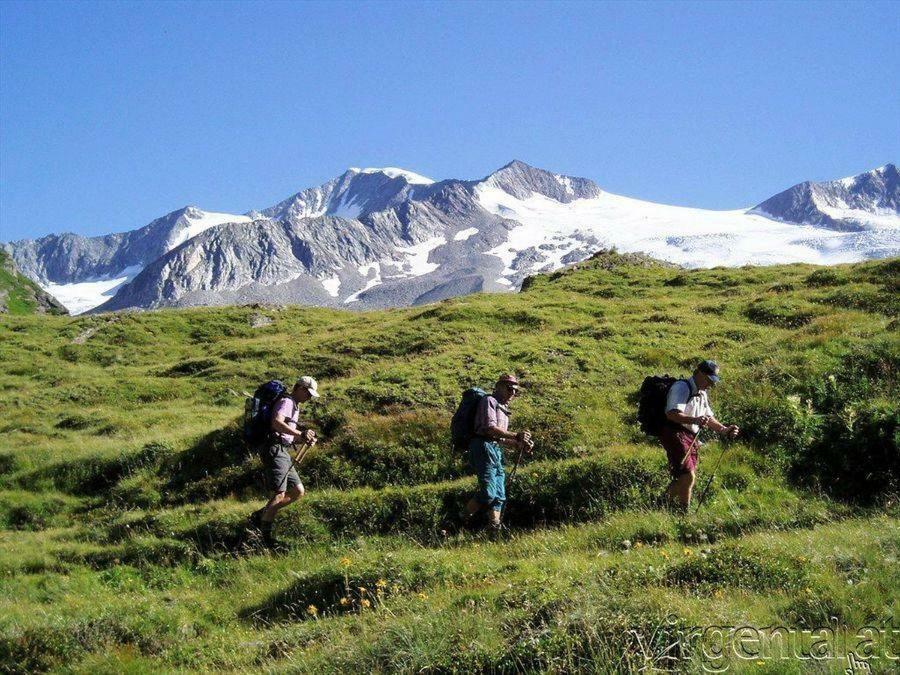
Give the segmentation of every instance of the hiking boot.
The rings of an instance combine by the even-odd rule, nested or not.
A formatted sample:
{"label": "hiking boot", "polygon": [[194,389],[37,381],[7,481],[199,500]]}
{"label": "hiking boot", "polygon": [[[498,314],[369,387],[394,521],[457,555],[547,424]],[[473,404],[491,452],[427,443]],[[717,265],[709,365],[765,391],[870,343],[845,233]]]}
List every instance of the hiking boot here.
{"label": "hiking boot", "polygon": [[248,518],[248,529],[255,530],[260,530],[262,527],[262,515],[265,509],[264,508],[256,511],[251,514]]}
{"label": "hiking boot", "polygon": [[288,551],[289,549],[288,545],[275,538],[270,530],[262,530],[262,543],[271,553],[283,553]]}
{"label": "hiking boot", "polygon": [[491,524],[487,529],[488,535],[491,540],[495,541],[506,538],[511,534],[509,529],[506,525],[502,524]]}
{"label": "hiking boot", "polygon": [[268,549],[273,552],[283,552],[289,549],[287,546],[275,538],[272,531],[272,522],[268,522],[262,521],[259,529],[259,533],[262,544]]}
{"label": "hiking boot", "polygon": [[466,509],[460,513],[460,520],[461,528],[468,530],[475,528],[478,523],[479,512],[469,513]]}

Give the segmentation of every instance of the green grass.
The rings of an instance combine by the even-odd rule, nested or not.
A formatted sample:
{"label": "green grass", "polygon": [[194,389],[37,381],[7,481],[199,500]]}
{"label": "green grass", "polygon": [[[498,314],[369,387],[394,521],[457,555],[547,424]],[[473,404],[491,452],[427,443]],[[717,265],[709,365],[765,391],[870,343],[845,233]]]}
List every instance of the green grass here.
{"label": "green grass", "polygon": [[[0,662],[2,671],[134,672],[236,670],[321,672],[454,671],[624,672],[667,667],[695,673],[710,665],[739,672],[804,672],[808,662],[776,659],[768,652],[748,661],[730,653],[710,664],[710,636],[690,629],[709,625],[814,628],[836,619],[840,636],[867,625],[886,626],[900,612],[900,515],[896,507],[898,447],[898,260],[820,268],[805,265],[684,271],[608,254],[571,271],[533,278],[520,294],[470,296],[423,307],[363,313],[293,307],[171,310],[85,317],[7,316],[0,319]],[[724,380],[712,395],[719,416],[745,428],[743,440],[703,448],[698,485],[703,486],[718,455],[727,450],[703,510],[684,519],[656,508],[656,498],[666,484],[663,453],[637,429],[635,394],[645,374],[684,374],[703,356],[719,360]],[[258,461],[241,446],[238,423],[244,392],[268,377],[293,378],[302,373],[319,378],[323,399],[304,410],[323,438],[300,471],[309,493],[301,504],[280,514],[277,531],[290,550],[274,557],[247,542],[242,522],[262,501]],[[474,484],[463,459],[448,448],[447,427],[460,391],[512,369],[525,384],[522,398],[514,402],[513,427],[533,430],[537,446],[509,488],[509,539],[495,543],[459,528],[459,512]],[[846,657],[822,661],[822,672],[844,672]],[[250,316],[263,310],[273,322],[253,329]],[[870,661],[874,672],[891,671],[885,659]]]}

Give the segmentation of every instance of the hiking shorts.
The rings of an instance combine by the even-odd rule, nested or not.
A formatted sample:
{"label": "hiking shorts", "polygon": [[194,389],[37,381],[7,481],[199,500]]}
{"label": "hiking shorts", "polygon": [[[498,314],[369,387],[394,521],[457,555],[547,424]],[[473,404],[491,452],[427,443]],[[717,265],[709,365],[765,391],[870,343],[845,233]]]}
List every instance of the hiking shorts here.
{"label": "hiking shorts", "polygon": [[260,453],[263,465],[266,488],[269,493],[285,492],[296,486],[303,487],[296,469],[292,467],[292,457],[288,451],[290,447],[276,442],[265,445],[261,448]]}
{"label": "hiking shorts", "polygon": [[[699,443],[694,443],[695,435],[685,429],[666,424],[663,428],[659,437],[666,452],[670,473],[673,478],[677,478],[683,474],[695,472],[699,461],[699,455],[698,451]],[[690,455],[686,460],[685,458],[690,451]]]}
{"label": "hiking shorts", "polygon": [[506,500],[505,489],[505,472],[503,466],[503,450],[498,443],[479,437],[475,437],[469,443],[469,459],[470,465],[478,480],[478,490],[476,497],[479,503],[496,511],[501,511]]}

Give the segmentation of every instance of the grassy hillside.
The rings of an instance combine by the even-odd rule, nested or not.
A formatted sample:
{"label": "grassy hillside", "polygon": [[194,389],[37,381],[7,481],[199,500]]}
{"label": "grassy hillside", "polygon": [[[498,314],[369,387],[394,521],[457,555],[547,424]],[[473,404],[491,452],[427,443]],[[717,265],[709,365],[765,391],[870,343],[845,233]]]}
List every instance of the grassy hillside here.
{"label": "grassy hillside", "polygon": [[[520,294],[470,296],[420,308],[361,313],[291,307],[172,310],[86,317],[8,316],[0,320],[0,669],[7,671],[153,672],[178,670],[405,671],[629,671],[654,667],[699,671],[706,665],[764,672],[805,672],[808,661],[714,654],[715,634],[690,629],[709,625],[819,627],[836,617],[842,637],[865,625],[885,625],[900,614],[900,517],[895,503],[900,473],[897,390],[900,260],[821,268],[805,266],[684,271],[605,253],[575,270],[534,278]],[[712,441],[701,451],[701,486],[719,453],[728,450],[702,512],[681,519],[656,507],[665,482],[664,455],[637,430],[635,393],[647,373],[686,373],[702,356],[720,361],[724,382],[712,395],[720,419],[740,423],[747,435],[727,446]],[[281,513],[276,531],[291,551],[274,556],[245,544],[242,522],[263,501],[257,461],[242,448],[237,425],[244,391],[268,377],[290,377],[315,375],[324,398],[306,410],[324,439],[300,471],[309,494],[302,504]],[[474,484],[462,460],[448,449],[447,426],[460,390],[517,371],[526,389],[514,407],[513,427],[533,430],[537,447],[509,490],[510,538],[498,543],[459,529],[459,510]],[[823,672],[844,672],[847,660],[823,660]],[[890,672],[890,661],[871,660],[874,672]]]}
{"label": "grassy hillside", "polygon": [[68,314],[67,310],[54,298],[48,294],[35,283],[19,272],[8,252],[0,248],[0,314],[8,314],[17,315],[37,313]]}

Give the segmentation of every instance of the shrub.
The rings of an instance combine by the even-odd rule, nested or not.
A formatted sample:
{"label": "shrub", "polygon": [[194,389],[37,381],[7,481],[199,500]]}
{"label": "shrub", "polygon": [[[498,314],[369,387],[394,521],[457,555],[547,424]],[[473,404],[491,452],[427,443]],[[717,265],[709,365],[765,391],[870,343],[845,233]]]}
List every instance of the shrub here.
{"label": "shrub", "polygon": [[252,466],[252,456],[248,452],[238,425],[234,423],[203,436],[189,449],[179,453],[168,453],[159,464],[161,471],[168,479],[165,485],[164,493],[168,501],[177,503],[211,498],[238,491],[255,480],[256,473]]}
{"label": "shrub", "polygon": [[855,285],[836,290],[821,298],[816,299],[820,303],[848,309],[860,310],[882,314],[888,316],[895,316],[900,315],[900,302],[896,291],[882,291],[873,286],[863,285]]}
{"label": "shrub", "polygon": [[440,481],[458,477],[465,472],[465,458],[451,450],[447,438],[449,423],[445,415],[428,410],[420,411],[416,410],[381,416],[371,416],[353,421],[343,428],[336,439],[337,449],[332,453],[313,456],[306,469],[316,482],[345,486],[407,484]]}
{"label": "shrub", "polygon": [[16,457],[10,453],[0,453],[0,475],[10,474],[17,470],[19,463]]}
{"label": "shrub", "polygon": [[664,286],[675,287],[681,287],[689,285],[691,282],[691,278],[689,273],[680,273],[668,280],[664,282]]}
{"label": "shrub", "polygon": [[823,310],[807,302],[794,298],[786,297],[782,298],[761,298],[753,301],[745,311],[745,315],[754,323],[784,328],[798,328],[807,324],[818,315],[823,313]]}
{"label": "shrub", "polygon": [[204,374],[222,363],[217,359],[211,358],[196,358],[194,359],[188,359],[177,363],[167,368],[162,369],[159,373],[161,376],[168,377],[193,376]]}
{"label": "shrub", "polygon": [[835,496],[860,502],[873,502],[882,495],[900,493],[900,407],[896,402],[875,401],[861,403],[849,402],[827,416],[817,439],[795,457],[793,466],[794,476],[802,482],[814,485]]}
{"label": "shrub", "polygon": [[21,530],[41,530],[47,528],[54,516],[61,513],[66,509],[67,501],[59,495],[24,492],[1,492],[0,497],[0,525],[6,528]]}
{"label": "shrub", "polygon": [[815,287],[842,285],[848,283],[847,277],[833,269],[825,268],[816,271],[806,277],[805,282],[806,286]]}
{"label": "shrub", "polygon": [[94,425],[96,421],[96,417],[76,413],[62,418],[54,425],[56,429],[73,430],[84,430]]}
{"label": "shrub", "polygon": [[808,403],[798,395],[780,395],[771,390],[763,390],[730,397],[721,403],[722,419],[733,420],[741,429],[743,438],[755,445],[768,456],[786,464],[790,458],[809,447],[818,434],[819,420]]}
{"label": "shrub", "polygon": [[20,477],[17,482],[25,488],[33,488],[36,481],[49,480],[55,488],[64,490],[77,494],[96,494],[105,491],[122,479],[140,471],[156,470],[174,453],[168,445],[160,443],[149,443],[136,453],[125,453],[112,457],[90,457],[59,463]]}
{"label": "shrub", "polygon": [[479,576],[488,576],[496,571],[496,565],[489,561],[480,561],[477,566],[467,565],[434,553],[423,555],[411,550],[398,553],[388,553],[359,561],[346,558],[312,572],[305,573],[287,589],[275,594],[261,604],[244,610],[242,616],[264,623],[282,620],[300,620],[310,618],[309,606],[314,604],[317,612],[346,612],[359,610],[363,599],[375,607],[392,595],[415,592],[432,585],[450,585],[464,580],[471,581]]}
{"label": "shrub", "polygon": [[797,394],[784,396],[762,387],[752,388],[739,397],[731,397],[723,402],[723,417],[735,420],[741,426],[745,438],[790,470],[791,476],[800,483],[821,489],[836,497],[857,501],[870,502],[884,495],[900,492],[900,433],[898,429],[900,413],[896,393],[898,357],[892,341],[874,341],[842,355],[834,374],[793,381]]}
{"label": "shrub", "polygon": [[753,591],[770,592],[775,589],[783,590],[800,588],[804,586],[808,577],[808,572],[803,564],[798,560],[766,551],[745,551],[733,546],[724,546],[713,550],[705,557],[693,557],[672,567],[666,574],[666,579],[669,583],[709,589],[726,585]]}

